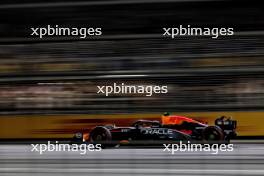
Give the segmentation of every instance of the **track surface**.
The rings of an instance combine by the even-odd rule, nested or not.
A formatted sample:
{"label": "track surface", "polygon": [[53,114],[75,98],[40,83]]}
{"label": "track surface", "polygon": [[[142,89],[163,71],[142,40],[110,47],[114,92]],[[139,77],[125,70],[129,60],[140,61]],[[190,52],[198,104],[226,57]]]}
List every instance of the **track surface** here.
{"label": "track surface", "polygon": [[63,175],[71,175],[75,176],[84,175],[94,175],[101,176],[118,175],[122,176],[133,175],[153,175],[157,176],[166,175],[264,175],[264,144],[235,144],[234,152],[221,152],[215,155],[208,152],[177,152],[173,155],[167,152],[164,152],[162,148],[148,149],[131,149],[123,148],[105,149],[100,152],[89,152],[85,155],[80,155],[79,152],[48,152],[41,155],[35,152],[31,152],[31,145],[0,145],[0,176],[39,176],[54,175],[58,176]]}

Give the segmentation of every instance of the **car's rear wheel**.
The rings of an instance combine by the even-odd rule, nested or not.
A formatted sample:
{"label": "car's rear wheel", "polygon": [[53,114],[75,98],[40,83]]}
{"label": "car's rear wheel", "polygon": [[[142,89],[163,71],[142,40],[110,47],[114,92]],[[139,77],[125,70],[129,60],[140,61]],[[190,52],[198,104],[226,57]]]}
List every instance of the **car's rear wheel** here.
{"label": "car's rear wheel", "polygon": [[209,143],[222,143],[224,140],[224,134],[221,128],[220,128],[216,126],[210,126],[206,127],[203,131],[202,136],[204,142]]}

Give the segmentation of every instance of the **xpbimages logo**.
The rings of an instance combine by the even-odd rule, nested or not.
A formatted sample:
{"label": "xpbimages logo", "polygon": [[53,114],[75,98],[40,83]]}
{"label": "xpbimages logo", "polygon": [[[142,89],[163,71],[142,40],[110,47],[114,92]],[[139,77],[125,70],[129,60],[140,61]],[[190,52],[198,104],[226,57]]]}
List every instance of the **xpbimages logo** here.
{"label": "xpbimages logo", "polygon": [[213,28],[203,27],[205,28],[197,27],[191,27],[191,25],[188,25],[186,26],[181,25],[177,27],[167,28],[163,28],[163,36],[169,37],[173,39],[178,36],[211,36],[211,38],[216,39],[220,36],[230,36],[234,35],[234,28],[223,28],[225,27],[217,28],[218,27]]}
{"label": "xpbimages logo", "polygon": [[48,25],[44,27],[29,28],[31,29],[31,36],[35,36],[41,39],[46,36],[79,36],[79,38],[84,39],[88,37],[89,36],[98,36],[102,35],[102,28],[96,28],[90,27],[88,28],[84,27],[80,28],[74,27],[68,28],[70,27],[61,27],[58,25],[50,26],[52,25]]}
{"label": "xpbimages logo", "polygon": [[184,143],[181,140],[179,144],[163,144],[164,149],[163,150],[164,152],[168,152],[172,154],[174,154],[177,152],[196,152],[198,151],[203,152],[201,151],[207,152],[211,152],[211,154],[218,154],[220,150],[220,152],[232,152],[234,149],[233,144],[202,144],[192,143],[189,141],[188,141]]}
{"label": "xpbimages logo", "polygon": [[146,96],[151,96],[154,94],[164,94],[168,93],[168,86],[152,85],[127,85],[124,83],[119,84],[115,83],[112,84],[114,85],[97,86],[97,94],[105,94],[103,95],[108,96],[111,94],[142,94]]}
{"label": "xpbimages logo", "polygon": [[82,155],[86,154],[89,152],[97,152],[102,150],[101,144],[61,144],[57,141],[54,143],[50,143],[52,142],[48,141],[47,144],[31,144],[31,152],[36,152],[42,155],[43,154],[46,152],[52,152],[56,151],[66,152],[64,151],[71,152],[78,152]]}

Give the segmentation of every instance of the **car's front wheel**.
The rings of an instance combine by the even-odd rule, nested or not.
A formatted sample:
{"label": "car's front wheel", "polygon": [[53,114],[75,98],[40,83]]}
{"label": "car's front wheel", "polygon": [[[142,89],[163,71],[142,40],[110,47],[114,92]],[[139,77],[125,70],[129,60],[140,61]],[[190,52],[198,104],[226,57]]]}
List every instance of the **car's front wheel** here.
{"label": "car's front wheel", "polygon": [[89,141],[92,143],[97,144],[101,144],[103,148],[104,147],[110,147],[115,146],[113,141],[112,140],[112,136],[110,130],[108,128],[101,126],[97,126],[99,127],[94,128],[90,133]]}

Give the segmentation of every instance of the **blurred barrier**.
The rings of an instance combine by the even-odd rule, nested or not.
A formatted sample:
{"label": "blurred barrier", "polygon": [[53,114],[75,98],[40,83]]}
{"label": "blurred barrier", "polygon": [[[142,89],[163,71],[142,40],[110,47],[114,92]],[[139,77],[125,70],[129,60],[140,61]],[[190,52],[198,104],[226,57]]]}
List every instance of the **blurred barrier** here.
{"label": "blurred barrier", "polygon": [[[74,133],[78,131],[89,132],[90,129],[97,125],[106,124],[115,124],[119,126],[128,126],[134,121],[138,119],[147,119],[160,120],[161,114],[119,114],[117,115],[17,115],[13,115],[1,116],[0,121],[1,126],[0,133],[0,139],[4,140],[7,139],[41,139],[47,138],[51,139],[60,138],[71,138]],[[173,114],[184,115],[210,124],[214,124],[214,120],[218,117],[223,115],[230,116],[234,119],[238,121],[238,125],[237,130],[239,136],[248,136],[246,137],[255,136],[264,136],[264,125],[261,119],[264,115],[264,112],[200,112],[178,113],[174,112]]]}

